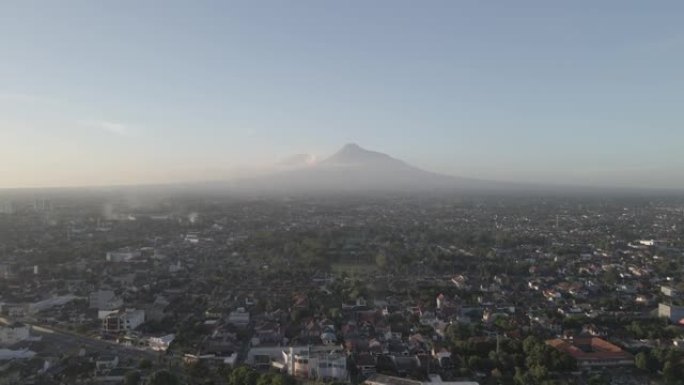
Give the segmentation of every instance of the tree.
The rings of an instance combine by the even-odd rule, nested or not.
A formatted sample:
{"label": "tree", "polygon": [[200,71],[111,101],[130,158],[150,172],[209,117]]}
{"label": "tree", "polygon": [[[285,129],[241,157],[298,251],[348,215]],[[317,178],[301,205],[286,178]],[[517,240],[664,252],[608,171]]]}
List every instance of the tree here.
{"label": "tree", "polygon": [[162,370],[156,372],[151,376],[149,381],[149,385],[180,385],[179,379],[173,374],[166,370]]}
{"label": "tree", "polygon": [[231,371],[231,367],[223,363],[219,363],[217,370],[217,373],[220,377],[227,380],[229,375]]}
{"label": "tree", "polygon": [[147,359],[142,359],[139,364],[139,369],[143,369],[143,370],[152,368],[152,364],[151,360]]}
{"label": "tree", "polygon": [[481,368],[482,364],[482,360],[479,356],[473,355],[468,358],[468,368],[474,371],[478,370]]}
{"label": "tree", "polygon": [[536,337],[532,336],[528,336],[523,342],[523,349],[524,353],[529,355],[532,351],[540,342]]}
{"label": "tree", "polygon": [[635,364],[638,369],[643,370],[648,370],[648,355],[644,352],[639,352],[635,357]]}
{"label": "tree", "polygon": [[267,373],[265,373],[260,376],[256,383],[256,385],[270,385],[273,383],[274,377],[273,379],[273,374]]}
{"label": "tree", "polygon": [[525,385],[529,383],[528,378],[529,376],[524,371],[521,367],[516,367],[515,370],[514,381],[516,385]]}
{"label": "tree", "polygon": [[589,378],[588,384],[591,385],[606,385],[610,383],[609,381],[605,379],[602,375],[596,374]]}
{"label": "tree", "polygon": [[131,371],[127,373],[126,374],[124,380],[124,385],[138,385],[140,382],[141,378],[141,374],[137,371]]}
{"label": "tree", "polygon": [[387,258],[385,254],[384,253],[380,253],[376,255],[375,260],[377,266],[381,269],[385,268],[387,264]]}
{"label": "tree", "polygon": [[616,284],[619,278],[618,272],[617,272],[615,268],[610,268],[605,272],[604,277],[604,281],[607,285],[611,286]]}
{"label": "tree", "polygon": [[190,376],[194,378],[199,378],[197,379],[205,378],[210,375],[210,370],[205,363],[201,361],[196,362],[191,364],[187,367],[187,371]]}
{"label": "tree", "polygon": [[232,371],[229,376],[228,381],[230,385],[256,385],[259,378],[259,374],[250,368],[245,366],[241,366]]}
{"label": "tree", "polygon": [[672,382],[678,379],[678,375],[676,365],[673,364],[673,362],[669,361],[664,364],[663,369],[663,375],[665,379],[669,382]]}

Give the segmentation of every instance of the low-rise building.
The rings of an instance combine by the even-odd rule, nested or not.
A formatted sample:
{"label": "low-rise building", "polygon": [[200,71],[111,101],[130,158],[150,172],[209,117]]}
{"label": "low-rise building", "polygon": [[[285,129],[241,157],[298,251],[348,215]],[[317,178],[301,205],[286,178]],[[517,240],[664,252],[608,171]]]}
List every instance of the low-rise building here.
{"label": "low-rise building", "polygon": [[668,297],[670,297],[677,298],[681,296],[681,293],[675,288],[671,286],[667,286],[663,285],[660,289],[661,293]]}
{"label": "low-rise building", "polygon": [[106,253],[106,262],[128,262],[134,259],[138,258],[142,255],[141,251],[137,250],[133,250],[129,248],[126,248],[118,250],[109,252]]}
{"label": "low-rise building", "polygon": [[619,347],[607,341],[597,337],[581,337],[583,338],[565,339],[554,339],[546,341],[546,344],[573,357],[577,362],[578,368],[590,369],[592,368],[622,366],[634,366],[634,357],[629,353],[623,350]]}
{"label": "low-rise building", "polygon": [[118,356],[110,355],[105,355],[98,358],[95,363],[97,371],[110,370],[115,368],[119,365],[119,360]]}
{"label": "low-rise building", "polygon": [[238,308],[238,309],[230,313],[228,317],[228,323],[234,325],[238,327],[246,327],[250,322],[250,314],[243,308]]}
{"label": "low-rise building", "polygon": [[658,307],[658,316],[664,318],[668,318],[672,322],[678,323],[680,320],[684,319],[684,306],[677,306],[669,304],[664,303],[660,303]]}
{"label": "low-rise building", "polygon": [[171,334],[160,337],[149,337],[149,345],[152,350],[159,351],[166,351],[175,338],[175,334]]}

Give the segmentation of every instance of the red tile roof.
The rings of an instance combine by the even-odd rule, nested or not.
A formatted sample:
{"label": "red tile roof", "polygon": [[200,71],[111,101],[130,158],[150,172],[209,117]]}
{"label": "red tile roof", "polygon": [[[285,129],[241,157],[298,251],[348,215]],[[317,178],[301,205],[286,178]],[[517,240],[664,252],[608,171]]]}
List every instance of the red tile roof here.
{"label": "red tile roof", "polygon": [[578,360],[588,361],[597,360],[618,360],[631,359],[634,357],[629,353],[624,351],[619,347],[603,339],[595,337],[582,337],[569,340],[559,339],[546,340],[546,344],[566,353]]}

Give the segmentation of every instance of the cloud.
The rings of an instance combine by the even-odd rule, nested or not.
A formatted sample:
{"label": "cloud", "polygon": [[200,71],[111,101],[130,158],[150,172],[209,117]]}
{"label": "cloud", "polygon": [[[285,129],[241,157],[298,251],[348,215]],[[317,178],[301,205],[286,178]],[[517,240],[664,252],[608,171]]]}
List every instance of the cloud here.
{"label": "cloud", "polygon": [[130,137],[135,135],[136,131],[133,127],[128,125],[116,122],[101,120],[85,120],[80,122],[81,125],[101,130],[115,135],[120,136]]}

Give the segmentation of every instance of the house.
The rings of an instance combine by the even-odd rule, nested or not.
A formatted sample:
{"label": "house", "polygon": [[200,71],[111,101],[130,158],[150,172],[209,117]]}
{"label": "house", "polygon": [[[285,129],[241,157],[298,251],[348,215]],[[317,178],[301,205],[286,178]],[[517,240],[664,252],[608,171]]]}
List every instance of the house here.
{"label": "house", "polygon": [[677,323],[684,318],[684,306],[678,306],[662,303],[660,303],[658,307],[658,316],[664,318],[668,318],[672,322]]}
{"label": "house", "polygon": [[337,337],[333,329],[329,327],[326,327],[321,334],[320,337],[321,340],[324,345],[332,345],[336,343],[337,339]]}
{"label": "house", "polygon": [[589,369],[599,367],[630,366],[634,366],[634,357],[629,353],[623,350],[619,347],[607,341],[597,337],[583,337],[571,339],[554,339],[546,341],[546,344],[560,351],[567,353],[575,359],[579,368]]}
{"label": "house", "polygon": [[251,342],[252,346],[257,346],[263,344],[278,344],[282,341],[284,336],[281,330],[280,325],[274,322],[264,321],[255,326],[254,331],[254,335]]}
{"label": "house", "polygon": [[363,376],[367,376],[376,373],[377,359],[373,355],[369,354],[359,354],[354,361],[356,365],[358,372],[362,374]]}
{"label": "house", "polygon": [[606,337],[608,334],[608,330],[604,328],[599,327],[594,324],[587,324],[582,327],[582,329],[581,334],[585,334],[597,337]]}
{"label": "house", "polygon": [[673,298],[677,298],[681,297],[681,293],[675,288],[671,286],[667,286],[663,285],[660,289],[661,293],[666,296],[669,297]]}
{"label": "house", "polygon": [[470,290],[471,286],[467,283],[468,281],[467,277],[466,277],[462,275],[459,275],[452,278],[451,281],[457,288],[464,290]]}
{"label": "house", "polygon": [[119,364],[119,360],[118,356],[110,355],[103,355],[96,360],[95,364],[98,371],[109,370],[116,368]]}
{"label": "house", "polygon": [[250,321],[250,314],[242,306],[229,314],[227,322],[235,326],[240,327],[245,327],[249,325]]}

